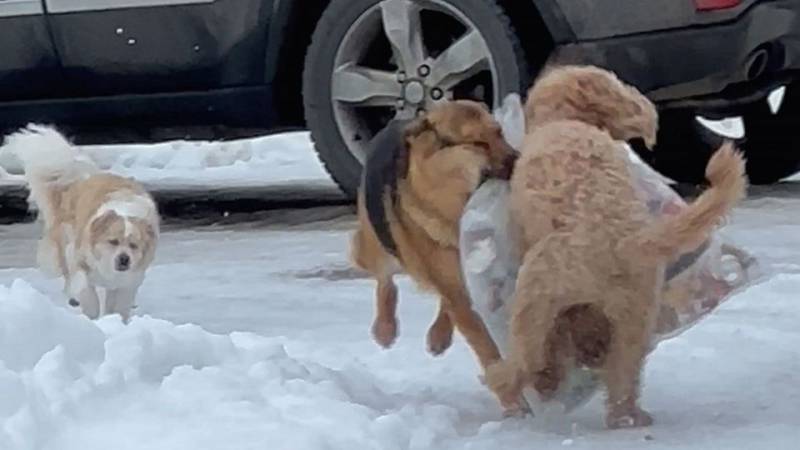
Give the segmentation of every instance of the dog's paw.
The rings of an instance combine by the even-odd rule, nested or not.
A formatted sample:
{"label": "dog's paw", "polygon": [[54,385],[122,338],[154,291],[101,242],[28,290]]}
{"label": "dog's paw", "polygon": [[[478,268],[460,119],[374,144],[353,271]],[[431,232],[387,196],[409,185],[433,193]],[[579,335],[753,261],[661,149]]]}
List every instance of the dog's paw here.
{"label": "dog's paw", "polygon": [[503,415],[503,419],[520,418],[524,418],[528,416],[533,416],[533,413],[530,407],[526,404],[520,404],[504,408]]}
{"label": "dog's paw", "polygon": [[635,409],[623,412],[619,411],[609,413],[606,418],[606,424],[609,429],[618,429],[644,427],[652,425],[654,421],[650,414],[638,407],[633,407]]}
{"label": "dog's paw", "polygon": [[78,307],[80,306],[80,302],[74,298],[70,298],[68,301],[68,304],[72,307]]}
{"label": "dog's paw", "polygon": [[372,333],[375,340],[382,348],[390,348],[394,343],[398,335],[397,328],[397,321],[377,321],[373,324]]}
{"label": "dog's paw", "polygon": [[453,329],[450,327],[442,327],[432,326],[428,332],[427,339],[428,352],[435,356],[439,356],[449,349],[452,344],[453,334]]}
{"label": "dog's paw", "polygon": [[547,368],[534,374],[534,380],[533,384],[535,389],[543,400],[551,400],[557,392],[564,374],[555,368]]}

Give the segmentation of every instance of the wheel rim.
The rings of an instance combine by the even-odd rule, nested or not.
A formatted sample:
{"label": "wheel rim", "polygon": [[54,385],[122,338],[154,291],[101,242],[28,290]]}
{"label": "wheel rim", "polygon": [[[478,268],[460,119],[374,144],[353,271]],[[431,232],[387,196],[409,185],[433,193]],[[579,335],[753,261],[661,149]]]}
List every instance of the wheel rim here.
{"label": "wheel rim", "polygon": [[[496,65],[485,39],[465,14],[452,5],[440,0],[385,0],[364,11],[346,33],[336,53],[331,84],[331,100],[338,131],[352,155],[363,165],[368,143],[392,118],[409,119],[446,100],[469,98],[496,107],[501,103]],[[436,33],[430,33],[431,25],[435,25]]]}

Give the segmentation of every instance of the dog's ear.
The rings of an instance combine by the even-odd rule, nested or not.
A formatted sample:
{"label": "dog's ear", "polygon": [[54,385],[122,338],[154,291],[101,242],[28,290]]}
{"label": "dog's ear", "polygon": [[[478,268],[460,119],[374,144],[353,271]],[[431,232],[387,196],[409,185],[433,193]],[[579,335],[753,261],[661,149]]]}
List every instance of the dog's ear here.
{"label": "dog's ear", "polygon": [[158,236],[159,232],[159,229],[157,223],[156,225],[149,223],[145,223],[144,226],[144,232],[147,237],[151,240],[155,240]]}
{"label": "dog's ear", "polygon": [[108,210],[101,215],[97,217],[91,222],[90,227],[90,232],[92,236],[96,236],[108,230],[108,229],[119,216],[118,216],[114,210]]}
{"label": "dog's ear", "polygon": [[157,245],[157,241],[159,233],[159,229],[158,224],[154,225],[150,223],[146,223],[144,228],[144,232],[147,238],[144,242],[143,251],[145,255],[151,254]]}

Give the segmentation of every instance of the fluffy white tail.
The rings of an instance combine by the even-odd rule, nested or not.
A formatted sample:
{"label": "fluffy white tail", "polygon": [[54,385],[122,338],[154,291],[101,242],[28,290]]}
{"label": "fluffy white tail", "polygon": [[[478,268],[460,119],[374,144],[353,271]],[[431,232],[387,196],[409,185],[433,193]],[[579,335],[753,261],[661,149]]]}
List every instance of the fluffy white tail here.
{"label": "fluffy white tail", "polygon": [[92,160],[83,154],[55,129],[44,125],[30,124],[27,127],[6,137],[4,145],[0,151],[12,153],[22,164],[25,173],[24,178],[30,190],[29,202],[33,203],[47,218],[52,212],[52,192],[84,178],[98,170]]}

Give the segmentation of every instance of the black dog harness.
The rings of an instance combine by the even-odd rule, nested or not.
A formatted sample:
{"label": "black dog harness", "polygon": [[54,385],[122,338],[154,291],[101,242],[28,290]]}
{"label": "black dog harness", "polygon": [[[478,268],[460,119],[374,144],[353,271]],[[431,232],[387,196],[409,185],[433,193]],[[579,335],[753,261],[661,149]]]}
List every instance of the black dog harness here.
{"label": "black dog harness", "polygon": [[394,119],[369,142],[366,160],[362,174],[361,185],[364,197],[365,207],[369,221],[378,239],[384,248],[393,256],[398,257],[397,245],[392,235],[386,208],[386,196],[388,192],[390,204],[394,205],[396,201],[398,174],[398,160],[407,157],[404,138],[405,128],[409,121]]}

